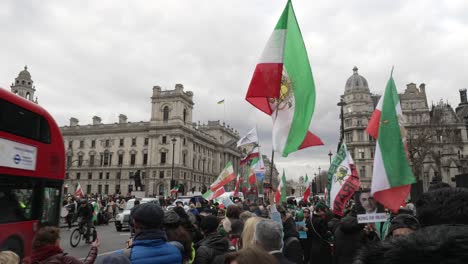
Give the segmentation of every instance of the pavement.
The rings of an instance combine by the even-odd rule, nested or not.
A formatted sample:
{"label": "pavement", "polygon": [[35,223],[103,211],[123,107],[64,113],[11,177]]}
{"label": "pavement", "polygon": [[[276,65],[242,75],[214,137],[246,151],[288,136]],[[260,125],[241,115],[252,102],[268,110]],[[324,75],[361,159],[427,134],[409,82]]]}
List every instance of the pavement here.
{"label": "pavement", "polygon": [[[116,231],[115,226],[112,222],[107,225],[95,226],[100,240],[100,245],[98,249],[98,257],[95,263],[99,264],[103,257],[114,252],[114,251],[125,248],[126,243],[130,236],[129,230],[124,230],[121,232]],[[84,260],[88,254],[91,247],[91,245],[86,243],[82,240],[77,247],[74,248],[70,246],[70,236],[73,229],[69,230],[66,226],[65,228],[61,228],[61,246],[64,251],[65,252],[74,257]]]}

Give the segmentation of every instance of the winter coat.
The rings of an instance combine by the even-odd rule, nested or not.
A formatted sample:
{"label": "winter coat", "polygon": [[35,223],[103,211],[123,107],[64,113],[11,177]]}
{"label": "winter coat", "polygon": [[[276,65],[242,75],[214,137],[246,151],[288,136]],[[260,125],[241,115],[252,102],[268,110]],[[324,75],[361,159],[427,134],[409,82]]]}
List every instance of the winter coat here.
{"label": "winter coat", "polygon": [[303,263],[303,259],[304,253],[301,244],[299,240],[299,234],[297,230],[296,223],[292,217],[288,217],[283,224],[283,230],[284,234],[283,241],[284,241],[283,254],[286,258],[295,263]]}
{"label": "winter coat", "polygon": [[[166,242],[167,240],[165,232],[158,230],[145,230],[144,232],[140,232],[136,234],[131,248],[130,255],[130,259],[132,264],[148,264],[152,263],[165,264],[182,263],[182,256],[179,250],[174,246]],[[120,250],[119,253],[124,254],[124,250]]]}
{"label": "winter coat", "polygon": [[360,264],[364,263],[369,264],[406,263],[422,263],[426,264],[445,263],[468,263],[468,227],[465,225],[437,225],[435,226],[429,226],[418,230],[408,235],[396,238],[387,239],[378,243],[369,243],[359,251],[355,259],[355,264]]}
{"label": "winter coat", "polygon": [[31,263],[34,264],[91,264],[95,261],[98,251],[97,247],[91,247],[87,257],[84,262],[77,259],[64,253],[61,248],[54,245],[46,245],[37,249],[34,249],[31,258]]}
{"label": "winter coat", "polygon": [[224,254],[228,252],[230,245],[229,240],[225,237],[215,233],[208,236],[204,239],[200,241],[195,245],[196,251],[196,255],[195,259],[193,263],[196,264],[224,263]]}
{"label": "winter coat", "polygon": [[334,234],[335,238],[334,260],[334,264],[345,264],[352,263],[354,257],[359,249],[366,243],[367,237],[363,231],[364,225],[358,223],[356,217],[347,216],[342,218],[337,227]]}
{"label": "winter coat", "polygon": [[308,219],[306,220],[307,234],[309,240],[311,244],[310,253],[310,263],[319,264],[328,264],[332,262],[330,245],[327,241],[328,237],[327,235],[328,229],[328,222],[326,218],[323,218],[317,215],[313,215],[312,220]]}

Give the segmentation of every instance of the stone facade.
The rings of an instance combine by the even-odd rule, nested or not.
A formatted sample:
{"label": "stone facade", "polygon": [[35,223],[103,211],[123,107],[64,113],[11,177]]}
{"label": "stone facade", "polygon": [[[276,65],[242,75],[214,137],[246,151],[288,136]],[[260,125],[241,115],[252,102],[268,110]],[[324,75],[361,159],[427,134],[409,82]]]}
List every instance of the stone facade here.
{"label": "stone facade", "polygon": [[[438,179],[455,186],[454,177],[464,171],[463,166],[468,147],[467,129],[468,125],[468,103],[466,97],[466,90],[460,90],[461,102],[456,111],[447,103],[441,102],[429,108],[425,84],[421,84],[419,88],[413,83],[409,83],[402,94],[399,94],[401,106],[405,121],[405,127],[408,133],[408,151],[414,174],[425,192],[430,183]],[[343,116],[344,120],[344,139],[357,166],[361,180],[363,188],[370,188],[372,176],[375,147],[376,141],[365,132],[368,122],[378,102],[380,95],[371,94],[366,78],[358,74],[358,68],[354,67],[353,74],[346,82],[344,95],[341,96],[345,103]]]}
{"label": "stone facade", "polygon": [[183,189],[184,193],[191,191],[202,192],[214,181],[228,161],[232,161],[236,173],[242,152],[236,148],[236,143],[239,138],[237,131],[227,125],[218,121],[210,121],[206,124],[192,123],[193,103],[193,92],[184,90],[183,85],[177,84],[174,90],[163,91],[159,86],[154,86],[151,99],[152,109],[149,121],[142,121],[134,123],[128,122],[126,115],[120,114],[118,122],[111,124],[101,124],[101,118],[95,116],[91,125],[79,125],[79,121],[75,118],[70,118],[70,125],[61,128],[63,134],[67,156],[67,170],[66,181],[71,191],[75,191],[75,186],[78,181],[85,193],[99,193],[112,194],[119,191],[124,195],[135,189],[133,175],[139,170],[144,191],[148,195],[167,195],[170,188],[173,167],[173,178]]}

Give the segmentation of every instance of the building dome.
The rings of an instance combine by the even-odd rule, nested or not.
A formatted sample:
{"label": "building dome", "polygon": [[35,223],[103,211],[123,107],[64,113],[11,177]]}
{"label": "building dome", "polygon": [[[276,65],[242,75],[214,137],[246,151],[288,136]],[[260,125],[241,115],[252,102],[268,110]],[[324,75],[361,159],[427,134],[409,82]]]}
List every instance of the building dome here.
{"label": "building dome", "polygon": [[355,66],[353,69],[353,75],[349,77],[346,83],[345,88],[345,92],[348,91],[350,91],[356,89],[364,89],[369,90],[368,84],[366,79],[362,76],[358,74],[358,68]]}
{"label": "building dome", "polygon": [[30,80],[31,78],[31,74],[28,72],[27,67],[28,66],[25,66],[23,71],[20,72],[18,76],[18,79],[26,80]]}

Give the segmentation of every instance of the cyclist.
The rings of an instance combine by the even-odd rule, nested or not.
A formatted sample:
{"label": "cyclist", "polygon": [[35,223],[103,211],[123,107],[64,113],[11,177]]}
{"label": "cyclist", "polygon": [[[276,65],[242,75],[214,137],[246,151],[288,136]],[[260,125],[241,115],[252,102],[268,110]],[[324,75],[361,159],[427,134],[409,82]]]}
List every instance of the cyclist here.
{"label": "cyclist", "polygon": [[94,228],[92,221],[93,219],[93,212],[94,210],[92,205],[85,199],[81,199],[80,202],[77,213],[74,219],[75,222],[78,217],[82,217],[80,221],[79,226],[85,225],[85,223],[87,227],[85,237],[87,245],[91,243],[90,238],[90,232],[91,228]]}

